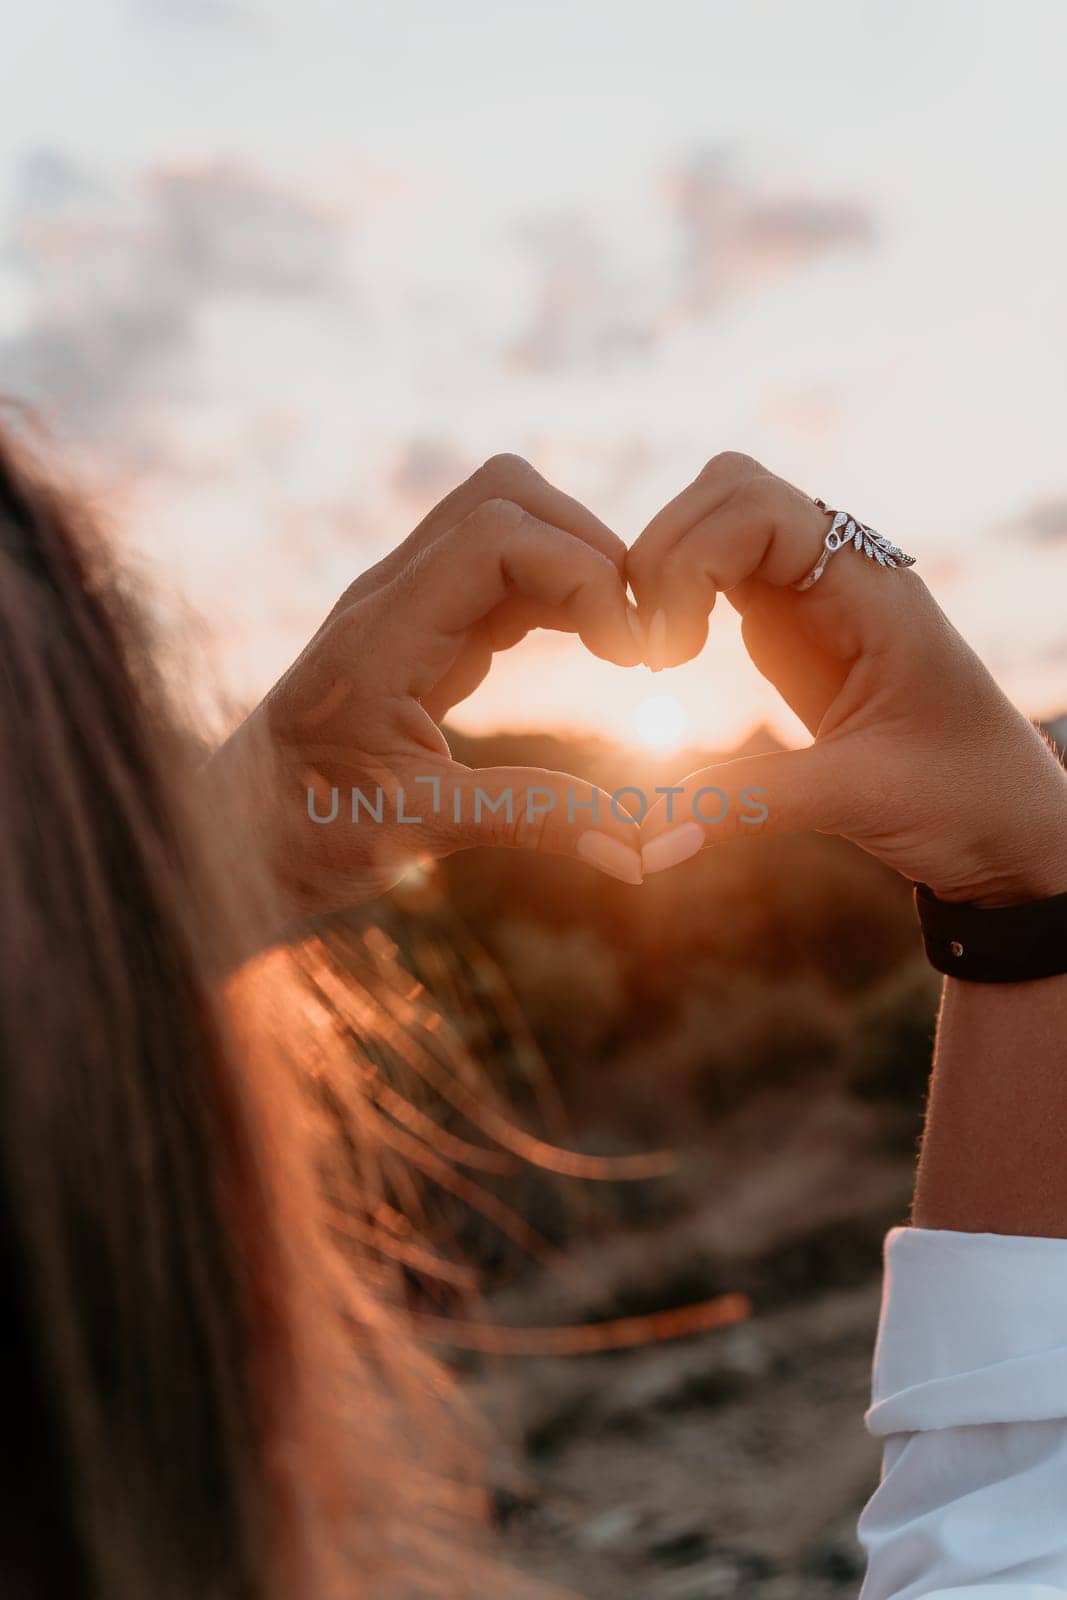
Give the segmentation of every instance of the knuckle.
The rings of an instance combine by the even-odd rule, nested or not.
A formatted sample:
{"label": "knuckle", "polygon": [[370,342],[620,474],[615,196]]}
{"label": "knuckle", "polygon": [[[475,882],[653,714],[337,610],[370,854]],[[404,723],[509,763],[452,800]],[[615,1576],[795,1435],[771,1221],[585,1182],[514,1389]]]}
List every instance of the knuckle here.
{"label": "knuckle", "polygon": [[727,484],[733,482],[741,482],[764,471],[761,465],[751,457],[741,452],[724,451],[711,458],[704,466],[699,476],[704,481],[718,481]]}
{"label": "knuckle", "polygon": [[701,570],[705,554],[703,541],[693,535],[679,543],[664,559],[659,573],[661,592],[666,592],[680,589],[684,591],[696,572]]}
{"label": "knuckle", "polygon": [[476,476],[488,486],[492,486],[495,491],[506,493],[508,486],[522,484],[537,475],[531,464],[518,454],[510,452],[501,452],[493,455],[482,465]]}
{"label": "knuckle", "polygon": [[488,539],[512,532],[522,525],[527,516],[520,506],[510,499],[499,497],[494,497],[484,501],[465,519],[464,528],[467,533],[481,539]]}
{"label": "knuckle", "polygon": [[694,547],[687,551],[679,551],[664,569],[662,590],[675,626],[681,626],[687,632],[702,628],[706,631],[708,617],[714,605],[718,590],[717,565],[713,551]]}
{"label": "knuckle", "polygon": [[571,557],[582,576],[607,585],[613,589],[617,588],[621,582],[618,568],[609,555],[602,551],[586,544],[581,539],[573,539]]}
{"label": "knuckle", "polygon": [[609,533],[606,543],[608,548],[601,552],[617,574],[623,573],[626,569],[628,551],[624,541],[616,535]]}
{"label": "knuckle", "polygon": [[367,660],[368,651],[372,649],[380,608],[376,601],[363,600],[331,615],[309,647],[308,655],[312,657],[322,666],[336,667],[343,663],[354,670]]}
{"label": "knuckle", "polygon": [[539,852],[545,848],[549,815],[547,811],[532,808],[528,805],[526,793],[516,795],[516,803],[512,822],[506,824],[509,844],[528,850]]}
{"label": "knuckle", "polygon": [[749,512],[764,519],[769,518],[773,520],[781,509],[782,499],[780,482],[766,474],[746,480],[735,489],[734,498]]}
{"label": "knuckle", "polygon": [[339,596],[325,622],[329,622],[346,610],[382,588],[390,581],[397,564],[397,557],[401,555],[405,547],[401,546],[349,583]]}
{"label": "knuckle", "polygon": [[432,571],[434,562],[437,558],[438,545],[455,530],[449,530],[440,541],[420,547],[413,551],[409,559],[397,569],[383,592],[392,595],[401,592],[409,592],[421,579],[428,570]]}

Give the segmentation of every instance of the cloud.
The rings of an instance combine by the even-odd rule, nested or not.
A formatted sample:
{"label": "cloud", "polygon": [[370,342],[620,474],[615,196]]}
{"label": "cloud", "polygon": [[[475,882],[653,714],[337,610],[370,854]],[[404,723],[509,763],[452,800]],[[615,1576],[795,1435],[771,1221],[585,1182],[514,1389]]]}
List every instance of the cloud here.
{"label": "cloud", "polygon": [[15,174],[16,204],[24,212],[58,210],[73,203],[77,204],[87,199],[98,200],[104,189],[90,172],[63,152],[47,146],[39,146],[26,152]]}
{"label": "cloud", "polygon": [[194,389],[197,321],[201,309],[217,296],[334,297],[343,289],[345,224],[254,169],[233,163],[156,167],[119,190],[60,151],[43,148],[28,152],[19,167],[7,233],[9,263],[30,288],[29,314],[23,329],[0,343],[5,389],[45,410],[74,436],[142,450],[153,431],[157,408],[172,405]]}
{"label": "cloud", "polygon": [[337,221],[301,195],[234,161],[205,165],[163,168],[150,175],[149,186],[162,233],[160,244],[170,266],[196,291],[278,295],[312,295],[337,290],[340,271],[340,232]]}
{"label": "cloud", "polygon": [[771,253],[781,260],[800,260],[838,249],[868,246],[874,239],[873,223],[866,206],[854,201],[831,201],[814,198],[793,197],[771,202],[753,208],[748,218],[746,243],[751,251],[758,254]]}
{"label": "cloud", "polygon": [[1009,527],[1030,541],[1047,545],[1067,544],[1067,497],[1057,497],[1034,503],[1017,518],[1012,520]]}
{"label": "cloud", "polygon": [[661,175],[660,192],[666,199],[667,227],[649,192],[647,225],[635,236],[661,246],[658,266],[627,260],[619,248],[612,249],[592,216],[573,212],[527,223],[517,236],[532,273],[529,309],[508,354],[523,366],[545,370],[613,366],[648,353],[682,320],[717,316],[727,302],[834,251],[868,248],[875,238],[874,216],[862,202],[810,192],[774,192],[742,177],[725,151],[697,149]]}
{"label": "cloud", "polygon": [[16,175],[15,196],[6,234],[9,262],[30,286],[30,311],[24,329],[0,343],[5,388],[56,415],[76,434],[93,437],[110,426],[118,412],[147,394],[188,340],[190,311],[186,291],[160,252],[151,218],[130,207],[102,180],[59,151],[41,147],[26,154]]}
{"label": "cloud", "polygon": [[725,297],[763,280],[801,267],[830,252],[868,247],[875,237],[874,219],[867,207],[859,201],[826,197],[810,193],[767,194],[741,179],[725,151],[698,148],[666,174],[666,188],[679,233],[678,301],[692,313],[707,313]]}
{"label": "cloud", "polygon": [[115,417],[130,410],[138,400],[161,399],[169,365],[179,356],[188,336],[188,323],[181,307],[150,295],[122,306],[113,303],[97,305],[89,316],[48,312],[19,336],[0,345],[6,388],[53,414],[57,413],[70,431],[91,440],[110,435]]}
{"label": "cloud", "polygon": [[521,366],[548,369],[587,363],[603,367],[647,350],[655,335],[651,322],[641,315],[636,285],[627,285],[591,219],[578,213],[562,213],[525,224],[517,233],[525,255],[534,261],[534,281],[529,318],[509,353]]}

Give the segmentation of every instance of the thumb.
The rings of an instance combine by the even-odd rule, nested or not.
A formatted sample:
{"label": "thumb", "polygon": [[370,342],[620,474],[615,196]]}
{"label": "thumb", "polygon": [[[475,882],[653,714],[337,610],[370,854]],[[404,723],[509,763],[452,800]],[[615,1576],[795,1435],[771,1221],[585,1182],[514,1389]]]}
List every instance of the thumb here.
{"label": "thumb", "polygon": [[594,785],[562,772],[526,767],[467,768],[456,765],[443,782],[437,829],[446,847],[454,850],[485,845],[506,846],[578,857],[611,876],[636,884],[641,881],[640,824],[627,810],[625,793],[614,797]]}
{"label": "thumb", "polygon": [[779,834],[809,830],[840,832],[843,820],[842,762],[834,746],[816,744],[803,749],[735,760],[699,770],[666,791],[645,819],[641,831],[642,863],[645,874],[662,871],[696,854],[703,846],[760,833]]}

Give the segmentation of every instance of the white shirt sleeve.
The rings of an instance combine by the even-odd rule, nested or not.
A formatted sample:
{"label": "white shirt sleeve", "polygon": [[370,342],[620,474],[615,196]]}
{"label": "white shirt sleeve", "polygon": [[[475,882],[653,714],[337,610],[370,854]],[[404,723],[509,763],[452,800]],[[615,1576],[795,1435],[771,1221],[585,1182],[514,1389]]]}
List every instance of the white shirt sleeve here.
{"label": "white shirt sleeve", "polygon": [[1067,1240],[909,1229],[895,1229],[887,1239],[885,1285],[868,1428],[885,1440],[882,1481],[860,1519],[860,1535],[869,1559],[861,1600],[1067,1600]]}

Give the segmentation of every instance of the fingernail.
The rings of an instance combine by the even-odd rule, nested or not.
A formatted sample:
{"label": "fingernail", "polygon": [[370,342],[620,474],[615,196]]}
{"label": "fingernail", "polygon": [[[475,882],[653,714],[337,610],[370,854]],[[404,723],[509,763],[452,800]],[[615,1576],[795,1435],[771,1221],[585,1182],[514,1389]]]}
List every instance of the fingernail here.
{"label": "fingernail", "polygon": [[608,835],[596,830],[588,830],[580,836],[576,844],[576,854],[609,875],[632,884],[638,884],[642,881],[641,858],[635,850]]}
{"label": "fingernail", "polygon": [[697,823],[690,821],[673,828],[658,836],[643,848],[640,855],[644,872],[653,873],[664,870],[689,858],[698,852],[706,842],[704,830]]}
{"label": "fingernail", "polygon": [[663,659],[666,643],[666,635],[667,623],[665,613],[662,609],[657,609],[653,615],[649,627],[646,660],[653,673],[662,670]]}
{"label": "fingernail", "polygon": [[636,609],[631,603],[627,602],[626,612],[628,624],[643,659],[645,654],[646,646],[645,632],[638,613]]}

